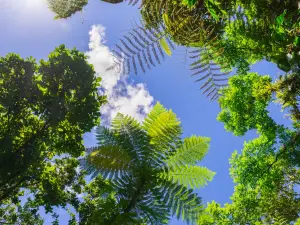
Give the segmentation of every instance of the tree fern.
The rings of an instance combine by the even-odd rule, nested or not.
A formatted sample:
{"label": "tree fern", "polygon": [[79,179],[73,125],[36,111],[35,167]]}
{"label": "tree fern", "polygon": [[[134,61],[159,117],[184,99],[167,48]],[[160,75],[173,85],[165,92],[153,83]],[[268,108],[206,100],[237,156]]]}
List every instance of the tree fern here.
{"label": "tree fern", "polygon": [[166,110],[162,105],[157,104],[146,118],[142,125],[130,117],[119,114],[112,122],[111,129],[99,127],[97,130],[97,137],[99,141],[99,146],[88,150],[82,164],[84,168],[88,169],[88,173],[95,173],[95,169],[100,174],[110,180],[116,192],[116,198],[119,202],[119,212],[111,217],[109,224],[116,224],[122,218],[130,217],[131,219],[141,221],[140,223],[153,224],[167,224],[170,216],[174,215],[188,222],[193,222],[197,220],[198,216],[203,210],[201,203],[201,199],[194,193],[192,188],[204,186],[212,178],[214,173],[205,168],[201,167],[195,165],[199,159],[202,159],[208,148],[208,139],[194,136],[183,141],[180,139],[181,133],[181,128],[180,123],[175,114],[171,111]]}

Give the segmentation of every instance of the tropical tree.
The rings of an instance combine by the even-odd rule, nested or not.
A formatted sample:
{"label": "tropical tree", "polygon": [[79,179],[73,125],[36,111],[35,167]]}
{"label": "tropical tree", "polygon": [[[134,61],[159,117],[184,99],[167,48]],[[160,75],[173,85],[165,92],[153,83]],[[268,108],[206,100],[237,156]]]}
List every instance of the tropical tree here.
{"label": "tropical tree", "polygon": [[[259,137],[244,144],[244,148],[240,154],[236,150],[232,156],[230,161],[231,167],[230,172],[233,179],[236,184],[235,190],[231,198],[232,204],[225,204],[223,208],[215,202],[210,203],[199,220],[204,224],[293,224],[299,218],[300,210],[300,197],[296,187],[300,184],[299,167],[300,157],[300,135],[298,115],[299,105],[298,99],[300,94],[292,87],[297,86],[297,82],[292,84],[287,79],[293,79],[294,75],[290,74],[286,78],[282,78],[272,83],[270,76],[262,76],[255,73],[247,73],[249,74],[235,76],[230,78],[228,87],[223,90],[223,95],[219,101],[222,109],[217,119],[224,123],[227,130],[232,132],[236,135],[244,135],[247,131],[255,129],[258,133]],[[271,101],[275,101],[284,102],[283,107],[290,109],[290,116],[293,127],[289,128],[276,123],[269,115],[267,108]],[[284,88],[289,88],[289,93],[287,96]],[[272,93],[274,97],[278,96],[278,99],[272,99]]]}
{"label": "tropical tree", "polygon": [[[195,221],[203,210],[200,198],[193,192],[193,188],[205,186],[213,177],[214,173],[204,167],[195,164],[206,155],[209,145],[209,139],[205,137],[192,136],[181,140],[182,131],[179,121],[173,111],[168,111],[158,103],[147,116],[142,124],[130,117],[119,114],[112,120],[111,128],[97,127],[98,146],[89,149],[85,157],[82,161],[82,165],[93,177],[102,176],[112,183],[112,187],[108,186],[101,178],[97,178],[91,185],[96,188],[89,188],[89,194],[86,199],[91,207],[87,207],[86,204],[82,205],[81,217],[86,224],[167,224],[171,215],[175,215],[189,222]],[[97,183],[105,187],[98,190],[95,186]],[[103,200],[103,193],[107,190],[107,198]],[[96,209],[91,211],[87,214],[87,208]],[[99,208],[94,206],[105,205]],[[103,213],[107,212],[106,217]]]}
{"label": "tropical tree", "polygon": [[264,135],[245,144],[241,154],[234,152],[230,161],[231,167],[231,175],[236,185],[231,199],[232,203],[226,204],[222,208],[219,203],[213,202],[209,203],[205,211],[205,217],[201,217],[202,224],[258,224],[292,224],[299,218],[300,210],[300,197],[296,187],[300,184],[299,167],[300,133],[282,129],[277,141],[271,141]]}
{"label": "tropical tree", "polygon": [[90,130],[99,123],[99,108],[106,98],[98,95],[97,89],[100,79],[96,78],[94,68],[87,63],[86,56],[75,49],[69,50],[61,44],[48,56],[48,60],[41,60],[39,64],[32,58],[23,59],[18,54],[10,54],[0,58],[0,190],[0,217],[7,221],[4,208],[13,204],[18,207],[19,197],[24,189],[35,196],[37,204],[45,206],[47,211],[51,211],[53,206],[65,205],[76,196],[75,192],[84,183],[83,174],[77,173],[76,168],[79,164],[76,158],[82,154],[85,149],[82,142],[82,135]]}

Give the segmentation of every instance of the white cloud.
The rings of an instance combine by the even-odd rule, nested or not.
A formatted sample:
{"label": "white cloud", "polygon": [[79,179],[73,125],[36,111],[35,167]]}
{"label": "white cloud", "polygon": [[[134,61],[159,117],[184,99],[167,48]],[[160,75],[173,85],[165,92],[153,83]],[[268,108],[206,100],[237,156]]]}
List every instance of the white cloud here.
{"label": "white cloud", "polygon": [[108,103],[101,108],[101,112],[103,116],[102,120],[107,126],[118,112],[134,117],[139,121],[142,121],[145,116],[152,108],[153,97],[151,96],[146,88],[145,84],[141,83],[135,84],[126,76],[121,75],[120,71],[114,70],[105,70],[114,64],[115,57],[106,45],[105,34],[105,28],[101,25],[94,25],[89,33],[90,37],[89,47],[89,51],[86,53],[89,58],[89,63],[93,64],[98,76],[102,77],[101,87],[107,97]]}

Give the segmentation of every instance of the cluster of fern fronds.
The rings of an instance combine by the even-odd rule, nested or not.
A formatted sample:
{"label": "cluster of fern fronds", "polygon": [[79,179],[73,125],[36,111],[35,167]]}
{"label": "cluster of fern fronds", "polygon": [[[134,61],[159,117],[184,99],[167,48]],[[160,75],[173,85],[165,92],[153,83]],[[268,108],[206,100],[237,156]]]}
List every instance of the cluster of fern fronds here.
{"label": "cluster of fern fronds", "polygon": [[98,127],[97,132],[98,146],[93,148],[88,149],[86,157],[82,161],[82,165],[94,178],[100,174],[111,182],[116,192],[116,199],[119,211],[110,217],[104,224],[122,224],[112,222],[121,221],[123,225],[128,218],[135,219],[146,224],[167,224],[171,216],[182,217],[183,220],[194,223],[199,217],[203,210],[200,198],[193,192],[193,188],[205,186],[204,185],[213,178],[214,173],[204,167],[195,164],[206,155],[209,145],[209,138],[193,136],[181,140],[182,131],[179,120],[173,112],[166,110],[162,105],[157,104],[141,124],[132,118],[119,113],[112,122],[111,129],[103,127]]}

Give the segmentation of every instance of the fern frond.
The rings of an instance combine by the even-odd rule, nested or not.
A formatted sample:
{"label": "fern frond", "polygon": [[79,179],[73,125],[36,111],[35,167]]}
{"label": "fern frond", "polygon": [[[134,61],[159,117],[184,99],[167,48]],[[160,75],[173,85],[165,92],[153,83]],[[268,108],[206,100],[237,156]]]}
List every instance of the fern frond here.
{"label": "fern frond", "polygon": [[146,131],[148,135],[151,139],[151,144],[156,147],[156,151],[169,154],[168,150],[169,151],[175,147],[176,147],[177,143],[182,132],[179,120],[176,116],[171,110],[167,111],[160,103],[157,103],[152,110],[145,119],[143,125],[144,130]]}
{"label": "fern frond", "polygon": [[107,2],[113,4],[117,4],[123,2],[128,2],[128,5],[134,6],[139,3],[139,0],[102,0],[100,1]]}
{"label": "fern frond", "polygon": [[147,157],[151,152],[151,148],[149,145],[150,140],[147,134],[143,129],[141,125],[133,117],[125,116],[119,113],[112,121],[111,126],[111,130],[116,133],[117,133],[118,143],[120,145],[129,152],[137,163],[143,163],[143,161],[148,159]]}
{"label": "fern frond", "polygon": [[119,146],[113,145],[103,145],[105,146],[100,146],[97,148],[93,148],[92,152],[88,155],[87,155],[86,159],[91,167],[89,170],[90,174],[94,170],[101,174],[105,178],[110,177],[108,178],[113,179],[117,177],[131,169],[130,167],[132,159],[130,155],[123,149]]}
{"label": "fern frond", "polygon": [[140,1],[138,0],[129,0],[129,3],[127,4],[134,6]]}
{"label": "fern frond", "polygon": [[120,44],[116,44],[116,50],[113,51],[118,58],[118,60],[115,64],[115,66],[120,66],[120,64],[125,63],[126,68],[123,73],[130,73],[132,68],[135,74],[137,74],[139,69],[140,69],[145,73],[147,69],[151,70],[150,63],[153,67],[161,63],[164,59],[166,54],[171,56],[171,48],[168,46],[174,47],[174,45],[170,45],[171,41],[168,37],[168,33],[164,31],[162,27],[155,29],[151,28],[147,29],[141,26],[138,26],[125,35],[120,39]]}
{"label": "fern frond", "polygon": [[140,215],[145,218],[147,224],[168,224],[170,215],[168,207],[161,202],[160,199],[154,198],[157,196],[151,192],[148,196],[144,196],[143,200],[142,200],[138,202],[138,206],[141,210]]}
{"label": "fern frond", "polygon": [[274,218],[274,223],[272,224],[277,225],[285,225],[290,224],[287,219],[281,216],[280,216],[276,218]]}
{"label": "fern frond", "polygon": [[[193,51],[189,52],[193,54],[189,57],[192,58],[196,58],[195,53],[198,53],[198,57],[200,57],[201,58],[197,60],[192,63],[191,64],[191,71],[193,71],[192,75],[190,76],[199,76],[201,77],[194,81],[198,82],[206,80],[205,83],[199,89],[203,91],[202,94],[206,94],[206,97],[210,98],[212,100],[216,100],[219,96],[219,88],[228,85],[225,83],[220,83],[228,80],[227,75],[231,72],[229,71],[221,73],[216,73],[213,71],[221,71],[222,69],[223,68],[217,66],[217,63],[213,62],[212,59],[218,57],[218,54],[222,54],[221,53],[214,50],[214,48],[210,47],[211,48],[206,48],[198,50],[191,50]],[[225,77],[223,78],[218,78],[220,77]]]}
{"label": "fern frond", "polygon": [[192,189],[188,189],[185,187],[162,179],[160,188],[154,193],[159,196],[162,200],[161,201],[165,203],[171,211],[172,216],[176,215],[178,220],[181,216],[183,220],[188,222],[192,222],[196,221],[198,216],[203,210],[202,202],[200,198],[194,193]]}
{"label": "fern frond", "polygon": [[179,148],[176,149],[176,152],[165,161],[168,168],[172,169],[175,168],[187,165],[195,165],[197,161],[198,161],[202,160],[205,155],[207,154],[209,146],[210,139],[205,137],[191,136],[192,137],[185,138],[184,141]]}
{"label": "fern frond", "polygon": [[125,0],[100,0],[106,2],[113,4],[117,4],[122,2]]}
{"label": "fern frond", "polygon": [[107,145],[113,145],[117,144],[117,140],[115,134],[109,128],[102,126],[98,126],[96,129],[96,138],[98,142],[96,143],[100,146]]}
{"label": "fern frond", "polygon": [[203,187],[203,186],[207,185],[208,181],[211,181],[215,173],[211,171],[204,167],[196,166],[189,166],[185,165],[187,166],[175,167],[166,172],[161,173],[161,178],[169,181],[173,183],[177,183],[191,189]]}

